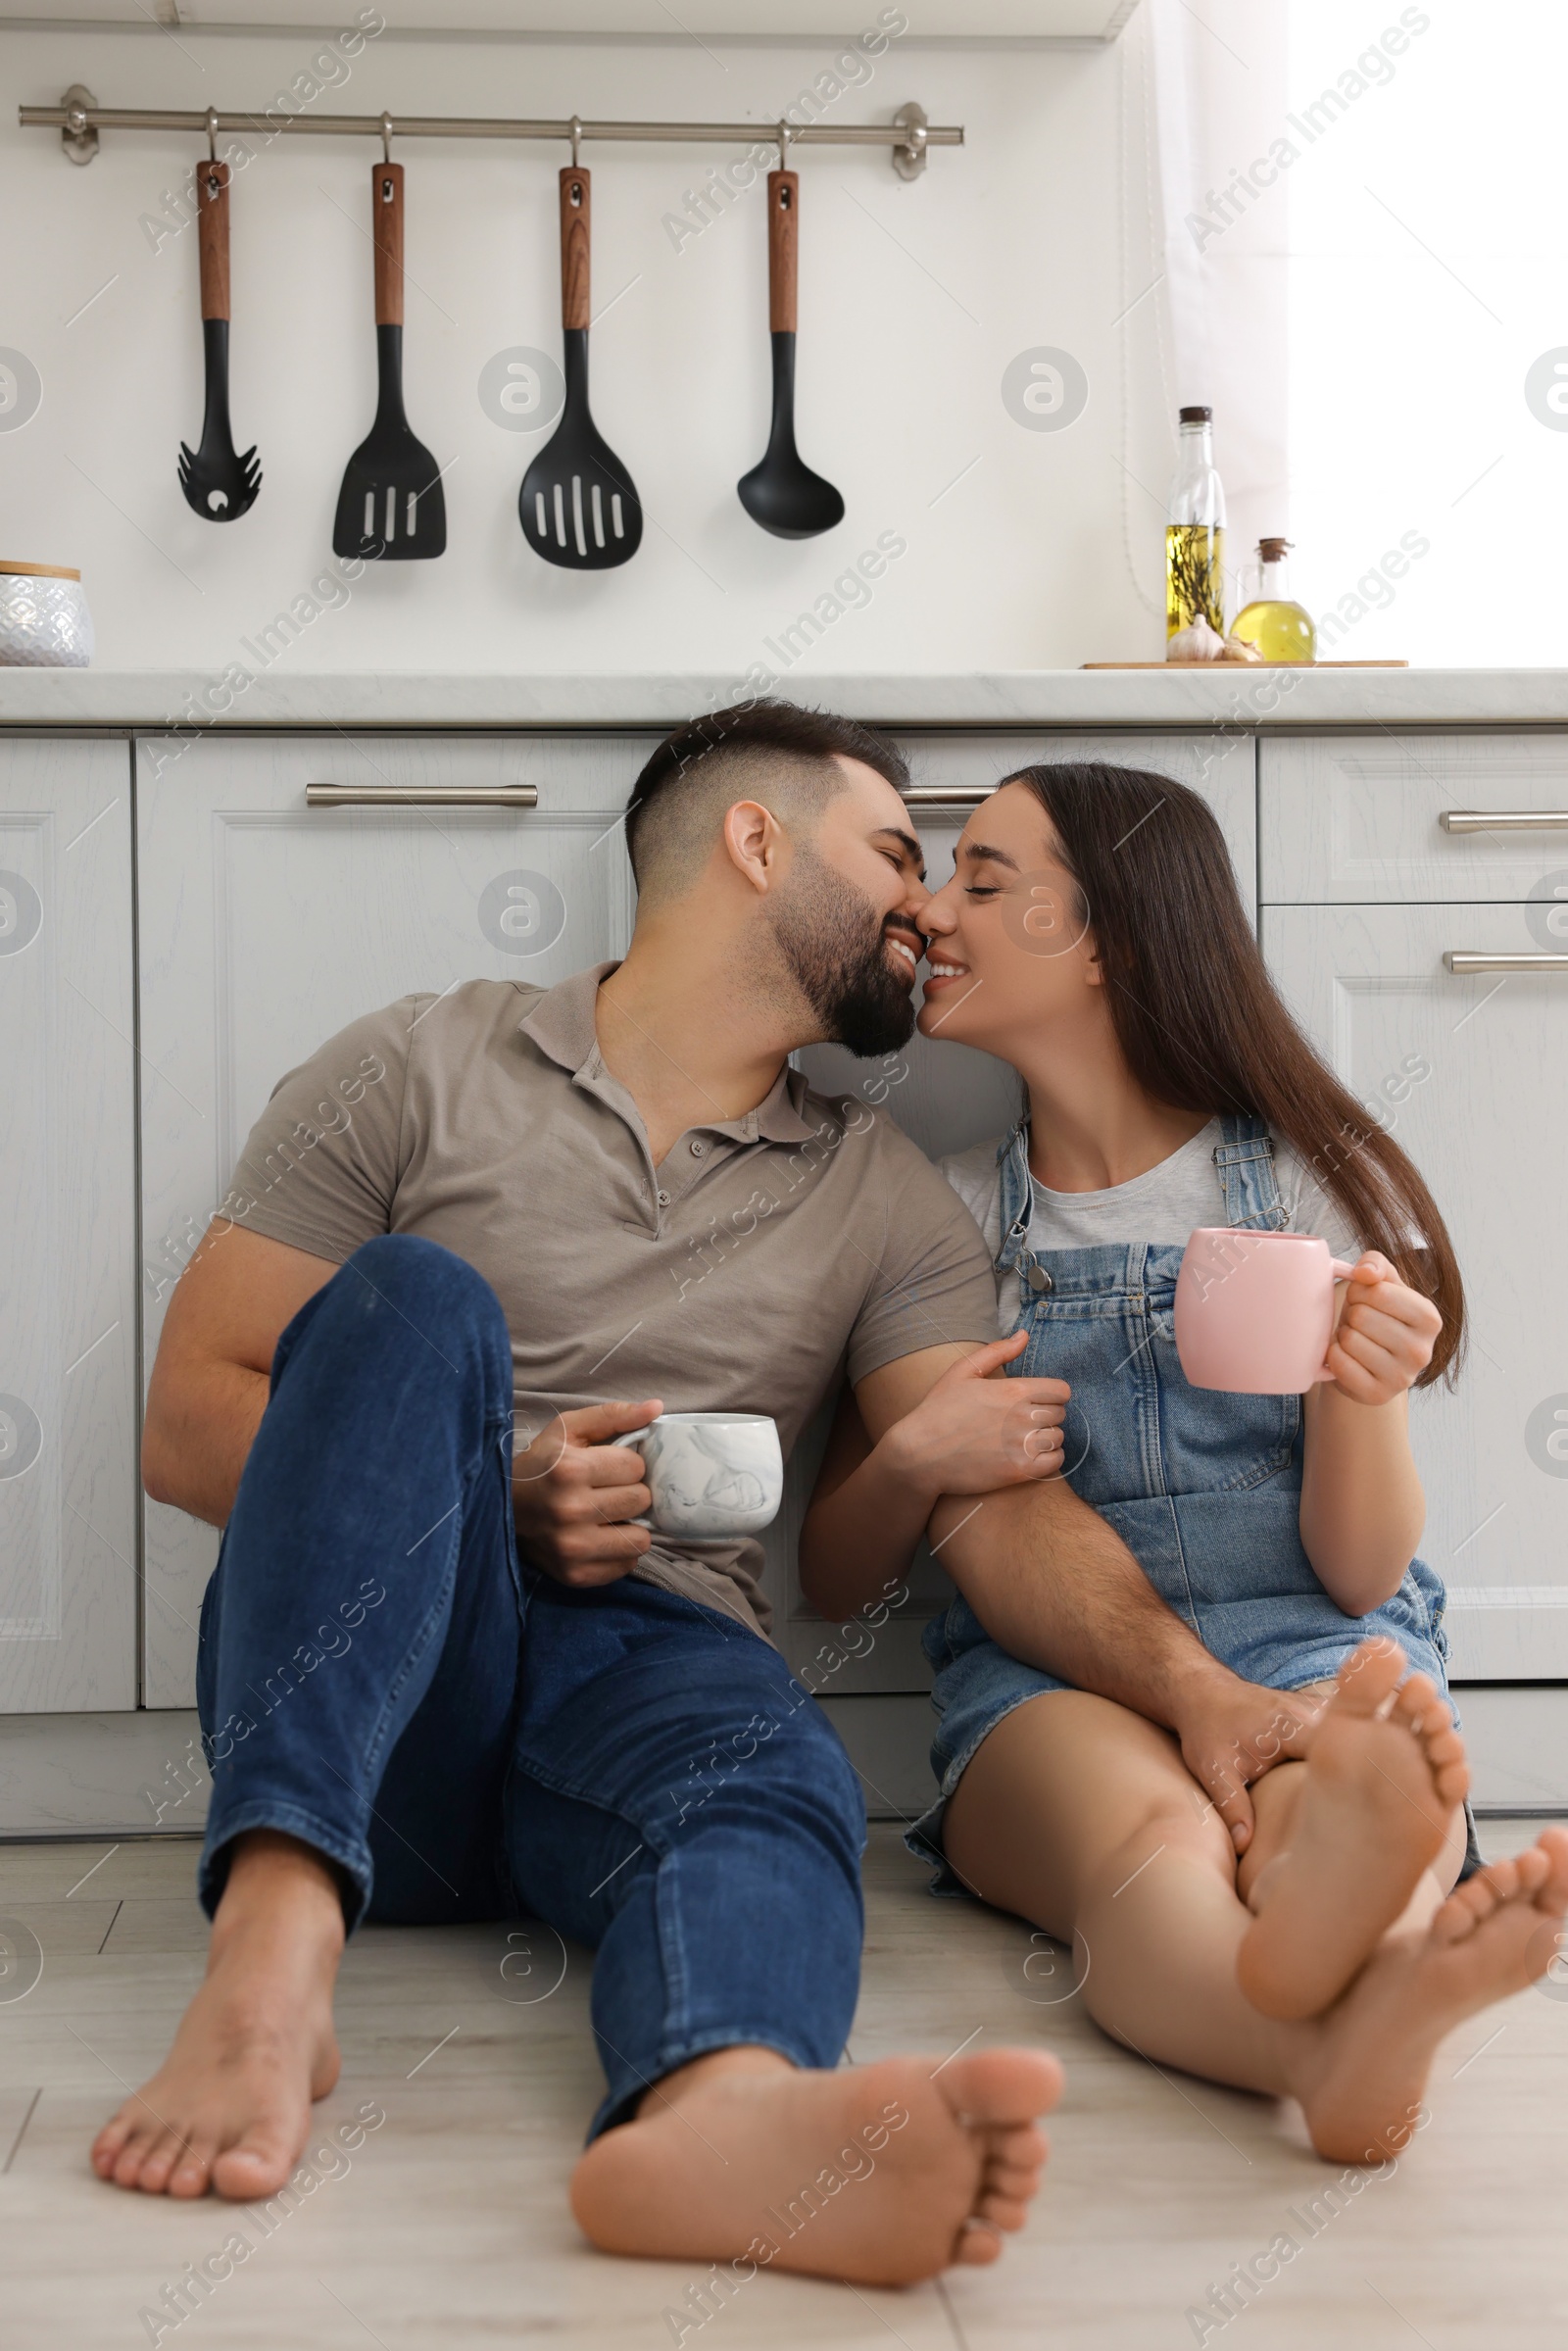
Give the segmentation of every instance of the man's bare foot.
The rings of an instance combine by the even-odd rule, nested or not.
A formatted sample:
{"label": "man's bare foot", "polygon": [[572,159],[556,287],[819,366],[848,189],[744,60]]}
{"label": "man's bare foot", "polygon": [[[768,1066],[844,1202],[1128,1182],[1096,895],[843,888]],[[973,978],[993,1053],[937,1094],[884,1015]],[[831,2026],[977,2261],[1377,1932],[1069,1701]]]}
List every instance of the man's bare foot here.
{"label": "man's bare foot", "polygon": [[341,1899],[331,1872],[312,1849],[282,1835],[258,1831],[237,1841],[230,1874],[214,1922],[207,1976],[179,2026],[170,2057],[141,2091],[132,2095],[97,2136],[90,2160],[99,2177],[126,2188],[196,2198],[211,2186],[226,2197],[244,2201],[272,2194],[291,2174],[308,2135],[312,2101],[328,2093],[338,2078],[339,2059],[332,2029],[331,1991],[344,1938]]}
{"label": "man's bare foot", "polygon": [[648,2095],[634,2120],[602,2135],[581,2158],[571,2181],[572,2210],[585,2232],[601,2249],[631,2255],[729,2263],[737,2280],[764,2265],[885,2286],[925,2279],[956,2262],[987,2263],[999,2258],[1003,2233],[1022,2227],[1048,2149],[1035,2122],[1060,2095],[1061,2069],[1050,2054],[1014,2047],[941,2061],[907,2056],[830,2072],[798,2071],[772,2052],[748,2047],[693,2064]]}
{"label": "man's bare foot", "polygon": [[1469,1789],[1468,1765],[1449,1708],[1428,1676],[1413,1674],[1395,1690],[1406,1661],[1395,1641],[1365,1641],[1343,1666],[1310,1746],[1291,1848],[1271,1862],[1251,1891],[1256,1917],[1240,1946],[1237,1977],[1250,2004],[1276,2020],[1320,2016],[1343,1991],[1397,1918],[1443,1847],[1455,1809]]}
{"label": "man's bare foot", "polygon": [[1555,1954],[1558,1930],[1568,1903],[1568,1831],[1551,1827],[1525,1853],[1484,1867],[1446,1899],[1426,1931],[1390,1936],[1379,1948],[1344,1998],[1325,2016],[1296,2030],[1301,2036],[1289,2066],[1317,2153],[1336,2162],[1379,2162],[1405,2144],[1417,2122],[1431,2059],[1444,2036],[1469,2016],[1540,1979]]}

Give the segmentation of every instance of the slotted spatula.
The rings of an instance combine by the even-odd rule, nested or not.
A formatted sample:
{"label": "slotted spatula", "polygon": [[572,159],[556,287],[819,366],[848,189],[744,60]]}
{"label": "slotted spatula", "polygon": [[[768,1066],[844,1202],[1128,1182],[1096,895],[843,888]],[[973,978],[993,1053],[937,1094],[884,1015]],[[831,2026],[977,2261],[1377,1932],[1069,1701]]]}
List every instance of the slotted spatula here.
{"label": "slotted spatula", "polygon": [[567,568],[610,568],[625,563],[637,550],[642,536],[643,511],[627,471],[595,427],[590,410],[588,384],[588,332],[590,314],[590,172],[574,165],[561,171],[560,185],[565,404],[555,434],[527,470],[519,495],[519,516],[527,542],[547,561]]}
{"label": "slotted spatula", "polygon": [[375,310],[377,334],[378,406],[371,431],[350,459],[342,482],[333,530],[334,553],[368,560],[416,560],[440,557],[447,547],[444,497],[435,459],[409,428],[402,398],[402,350],[404,303],[404,173],[402,166],[384,162],[372,169]]}
{"label": "slotted spatula", "polygon": [[737,483],[737,493],[748,514],[762,528],[782,538],[800,539],[817,535],[838,525],[846,512],[841,492],[802,462],[795,443],[794,410],[797,312],[799,180],[795,171],[781,169],[768,173],[769,279],[772,373],[772,415],[769,441],[762,460]]}
{"label": "slotted spatula", "polygon": [[230,423],[228,394],[228,349],[230,291],[228,202],[229,166],[212,159],[197,170],[200,269],[205,367],[205,407],[201,444],[195,453],[181,442],[178,465],[179,482],[189,506],[203,518],[215,521],[234,520],[248,511],[258,494],[262,477],[254,446],[242,456],[235,453]]}

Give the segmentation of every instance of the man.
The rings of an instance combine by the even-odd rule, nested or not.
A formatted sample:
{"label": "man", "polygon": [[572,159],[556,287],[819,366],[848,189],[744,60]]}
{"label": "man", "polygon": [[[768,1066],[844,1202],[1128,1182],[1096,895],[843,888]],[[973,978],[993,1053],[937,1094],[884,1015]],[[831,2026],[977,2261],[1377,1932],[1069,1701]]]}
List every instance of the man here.
{"label": "man", "polygon": [[[873,1438],[995,1337],[995,1292],[985,1249],[953,1194],[894,1126],[862,1102],[811,1097],[785,1057],[818,1038],[880,1054],[908,1038],[925,887],[896,751],[851,722],[763,702],[688,725],[653,755],[628,809],[639,916],[625,961],[542,989],[481,980],[360,1019],[281,1083],[250,1138],[226,1207],[172,1298],[148,1399],[144,1474],[149,1493],[226,1529],[203,1613],[198,1693],[214,1784],[200,1892],[213,1920],[211,1966],[163,2070],[99,2134],[94,2167],[125,2187],[257,2198],[284,2180],[337,2073],[330,1991],[345,1934],[361,1920],[488,1919],[529,1909],[597,1950],[593,2021],[610,2086],[571,2184],[579,2223],[607,2250],[782,2266],[887,2283],[996,2256],[1035,2190],[1058,2071],[1043,2052],[1006,2050],[839,2067],[858,1988],[863,1811],[844,1751],[766,1640],[755,1544],[653,1538],[639,1456],[613,1444],[662,1407],[770,1412],[788,1450],[844,1363]],[[1059,1458],[1062,1389],[1033,1383],[1041,1477],[987,1498],[981,1543],[972,1499],[938,1505],[946,1562],[980,1613],[1073,1679],[1173,1727],[1205,1780],[1274,1722],[1278,1698],[1224,1674],[1159,1602],[1115,1536],[1048,1472]],[[1245,1835],[1245,1770],[1225,1799]]]}

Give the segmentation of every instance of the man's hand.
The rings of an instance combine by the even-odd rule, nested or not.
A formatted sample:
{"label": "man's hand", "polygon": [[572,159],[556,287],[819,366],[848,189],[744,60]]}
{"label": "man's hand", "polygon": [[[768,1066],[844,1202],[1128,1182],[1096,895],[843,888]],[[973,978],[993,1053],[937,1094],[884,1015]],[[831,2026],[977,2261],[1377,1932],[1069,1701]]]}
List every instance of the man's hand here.
{"label": "man's hand", "polygon": [[1278,1761],[1305,1756],[1311,1736],[1327,1696],[1307,1691],[1285,1692],[1254,1686],[1219,1668],[1200,1679],[1173,1709],[1173,1722],[1188,1770],[1207,1794],[1229,1829],[1238,1853],[1245,1851],[1252,1837],[1254,1815],[1248,1788]]}
{"label": "man's hand", "polygon": [[620,1580],[652,1544],[649,1530],[627,1523],[649,1511],[651,1499],[641,1455],[611,1441],[646,1427],[663,1408],[660,1398],[637,1403],[615,1402],[555,1414],[542,1432],[513,1457],[513,1494],[518,1543],[531,1562],[558,1582],[578,1589]]}

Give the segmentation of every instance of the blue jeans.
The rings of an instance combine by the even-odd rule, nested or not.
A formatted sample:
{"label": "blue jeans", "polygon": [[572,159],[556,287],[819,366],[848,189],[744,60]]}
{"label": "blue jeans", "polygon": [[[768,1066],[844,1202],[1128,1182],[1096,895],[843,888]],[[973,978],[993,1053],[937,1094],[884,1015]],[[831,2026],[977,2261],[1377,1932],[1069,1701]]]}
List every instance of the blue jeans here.
{"label": "blue jeans", "polygon": [[865,1823],[858,1779],[827,1722],[767,1642],[720,1613],[630,1578],[585,1591],[557,1586],[518,1560],[511,1503],[514,1364],[498,1299],[469,1265],[432,1243],[391,1235],[366,1244],[305,1305],[277,1342],[270,1396],[202,1609],[197,1697],[214,1787],[199,1889],[210,1916],[220,1898],[233,1838],[258,1828],[285,1832],[321,1853],[341,1874],[347,1922],[431,1923],[531,1914],[597,1952],[592,2018],[609,2087],[593,2131],[629,2118],[644,2087],[703,2053],[743,2042],[767,2045],[804,2067],[837,2064],[854,2015],[863,1919],[858,1867]]}

